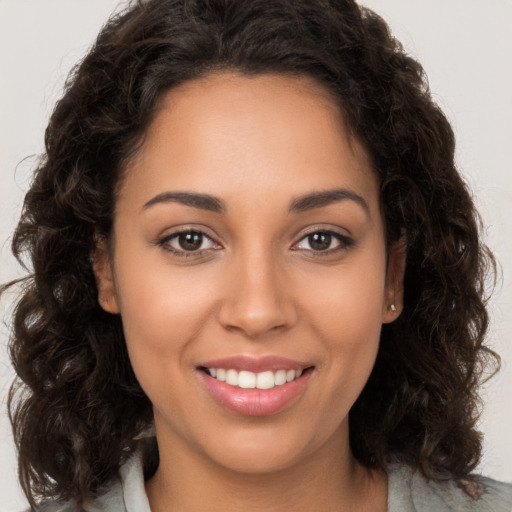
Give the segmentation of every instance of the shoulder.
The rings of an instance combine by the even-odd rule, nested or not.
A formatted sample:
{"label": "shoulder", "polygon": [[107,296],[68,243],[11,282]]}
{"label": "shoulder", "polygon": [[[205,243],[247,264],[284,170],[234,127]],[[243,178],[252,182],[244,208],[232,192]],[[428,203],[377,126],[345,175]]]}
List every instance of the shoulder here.
{"label": "shoulder", "polygon": [[[127,512],[124,502],[123,495],[123,490],[121,482],[117,481],[113,481],[103,489],[103,492],[97,497],[80,506],[74,501],[47,501],[38,506],[34,511],[41,512]],[[25,512],[31,512],[28,510]]]}
{"label": "shoulder", "polygon": [[133,455],[120,469],[119,478],[109,483],[97,497],[79,507],[75,503],[70,501],[64,502],[48,502],[41,505],[36,512],[151,512],[145,491],[145,487],[142,463],[142,454],[138,452]]}
{"label": "shoulder", "polygon": [[388,512],[426,512],[435,510],[437,512],[451,511],[470,512],[512,512],[512,484],[500,482],[492,479],[479,476],[466,480],[427,480],[419,473],[406,466],[398,465],[390,465],[388,474],[389,478]]}

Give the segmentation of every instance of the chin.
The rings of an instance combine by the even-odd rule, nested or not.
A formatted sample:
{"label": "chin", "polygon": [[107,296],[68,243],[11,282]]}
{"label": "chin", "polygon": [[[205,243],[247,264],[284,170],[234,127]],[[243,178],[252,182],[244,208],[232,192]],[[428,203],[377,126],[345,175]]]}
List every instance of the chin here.
{"label": "chin", "polygon": [[[300,424],[300,432],[293,432],[272,428],[258,432],[250,428],[243,429],[237,434],[226,435],[223,439],[229,439],[229,443],[216,444],[210,447],[206,447],[206,452],[212,461],[228,470],[236,473],[258,475],[268,474],[288,469],[299,465],[313,453],[318,451],[328,440],[321,437],[322,429],[310,429]],[[312,431],[314,435],[307,435],[308,431]]]}
{"label": "chin", "polygon": [[236,453],[232,452],[229,456],[217,457],[213,459],[216,464],[234,473],[249,475],[267,475],[288,469],[298,464],[301,459],[300,455],[296,453],[278,453],[260,449],[256,451],[241,450]]}

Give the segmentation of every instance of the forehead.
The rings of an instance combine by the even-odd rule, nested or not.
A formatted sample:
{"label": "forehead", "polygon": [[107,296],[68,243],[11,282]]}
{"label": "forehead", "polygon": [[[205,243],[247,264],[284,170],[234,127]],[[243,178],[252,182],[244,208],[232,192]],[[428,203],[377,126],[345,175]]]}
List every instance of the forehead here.
{"label": "forehead", "polygon": [[348,130],[340,108],[327,90],[310,77],[271,75],[248,76],[236,73],[217,73],[184,84],[169,91],[162,98],[153,121],[149,126],[140,151],[128,169],[129,181],[135,182],[138,193],[148,195],[160,193],[164,187],[176,190],[193,190],[228,198],[236,194],[242,194],[255,199],[258,191],[260,199],[282,192],[286,196],[300,195],[309,191],[349,186],[377,196],[377,178],[367,152]]}

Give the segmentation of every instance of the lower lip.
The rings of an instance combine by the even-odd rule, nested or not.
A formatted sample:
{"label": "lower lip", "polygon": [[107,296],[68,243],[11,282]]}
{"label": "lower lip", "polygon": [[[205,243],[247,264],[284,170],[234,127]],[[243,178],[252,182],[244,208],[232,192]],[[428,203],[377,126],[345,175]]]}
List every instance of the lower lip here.
{"label": "lower lip", "polygon": [[308,371],[295,380],[287,383],[267,390],[253,389],[246,389],[229,385],[212,377],[204,372],[200,371],[201,376],[208,389],[215,399],[223,406],[231,411],[242,415],[251,416],[264,416],[278,413],[298,398],[304,389],[312,372]]}

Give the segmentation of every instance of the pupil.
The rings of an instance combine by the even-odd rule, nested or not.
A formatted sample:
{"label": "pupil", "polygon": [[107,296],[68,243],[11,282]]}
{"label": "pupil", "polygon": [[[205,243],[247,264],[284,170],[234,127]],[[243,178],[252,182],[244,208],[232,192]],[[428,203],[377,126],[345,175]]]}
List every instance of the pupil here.
{"label": "pupil", "polygon": [[309,235],[308,239],[310,246],[312,249],[320,251],[328,249],[330,247],[331,243],[332,236],[328,233],[315,233],[310,235]]}
{"label": "pupil", "polygon": [[202,244],[202,234],[195,232],[188,232],[180,234],[178,239],[180,247],[185,250],[188,251],[198,250]]}

